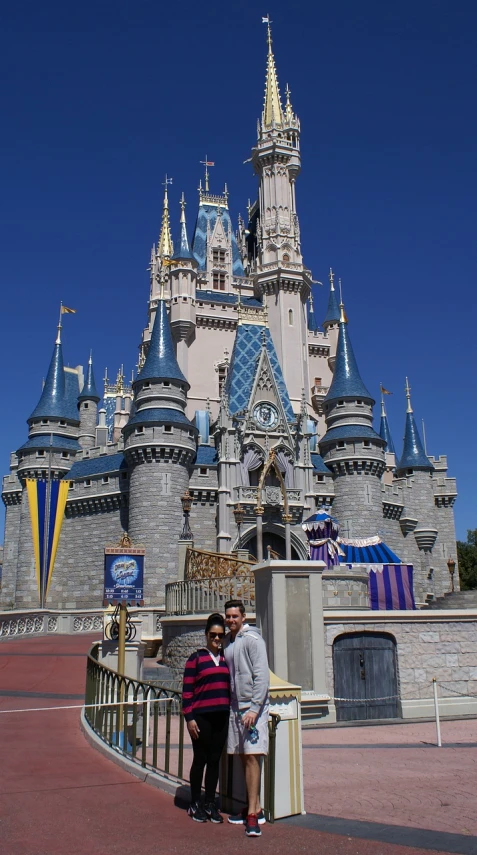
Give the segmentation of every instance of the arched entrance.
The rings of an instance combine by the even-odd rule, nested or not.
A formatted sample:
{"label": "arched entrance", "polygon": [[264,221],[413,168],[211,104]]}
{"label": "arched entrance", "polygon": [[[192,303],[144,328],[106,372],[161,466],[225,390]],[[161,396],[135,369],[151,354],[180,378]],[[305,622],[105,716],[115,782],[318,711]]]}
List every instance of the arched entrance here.
{"label": "arched entrance", "polygon": [[[262,538],[263,542],[263,550],[264,560],[268,560],[268,546],[270,546],[273,551],[279,555],[280,559],[285,559],[286,544],[285,543],[285,537],[275,532],[268,531],[264,530]],[[252,555],[257,559],[257,539],[255,535],[246,542],[245,546]],[[291,550],[291,560],[301,560],[292,543]]]}
{"label": "arched entrance", "polygon": [[386,633],[372,632],[343,634],[335,639],[333,646],[334,694],[336,698],[350,698],[349,702],[336,700],[337,721],[395,718],[400,718],[398,700],[396,647],[395,639]]}

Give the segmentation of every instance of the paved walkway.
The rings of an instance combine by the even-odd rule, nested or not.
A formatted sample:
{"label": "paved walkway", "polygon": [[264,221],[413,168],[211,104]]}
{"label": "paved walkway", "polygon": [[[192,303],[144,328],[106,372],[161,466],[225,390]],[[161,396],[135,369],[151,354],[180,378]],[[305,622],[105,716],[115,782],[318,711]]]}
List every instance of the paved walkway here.
{"label": "paved walkway", "polygon": [[[0,642],[0,851],[6,855],[126,855],[155,855],[159,853],[209,855],[217,847],[226,851],[238,846],[275,855],[294,853],[337,855],[429,855],[432,851],[477,855],[477,838],[468,837],[469,820],[464,814],[477,789],[469,778],[470,766],[462,755],[447,776],[447,757],[475,753],[475,749],[442,749],[441,767],[434,766],[430,779],[422,775],[422,767],[434,749],[385,749],[381,743],[420,742],[420,735],[401,726],[308,731],[304,733],[308,816],[266,826],[260,840],[244,838],[242,828],[194,824],[184,812],[174,807],[170,796],[131,777],[89,746],[79,728],[79,709],[62,709],[23,713],[3,711],[29,708],[64,707],[82,702],[86,653],[93,637],[65,637]],[[436,770],[440,767],[439,790],[448,789],[448,802],[462,806],[462,818],[459,826],[452,820],[445,825],[456,832],[437,835],[403,827],[416,825],[416,813],[406,815],[394,799],[398,751],[419,752],[414,772],[407,775],[407,785],[416,772],[428,791],[436,782]],[[420,808],[420,828],[433,828],[437,822],[434,804],[426,799]],[[457,791],[454,770],[458,762],[464,763]],[[373,739],[381,741],[378,748],[369,747]],[[340,746],[351,744],[354,748],[345,750]],[[431,825],[425,824],[428,809]]]}

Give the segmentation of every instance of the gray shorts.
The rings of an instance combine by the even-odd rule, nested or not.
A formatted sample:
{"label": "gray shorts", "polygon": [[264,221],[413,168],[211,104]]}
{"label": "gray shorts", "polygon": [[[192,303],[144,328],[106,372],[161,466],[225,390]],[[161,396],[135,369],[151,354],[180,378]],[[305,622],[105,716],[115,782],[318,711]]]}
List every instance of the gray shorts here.
{"label": "gray shorts", "polygon": [[248,729],[244,728],[242,721],[242,716],[246,710],[241,713],[232,706],[230,712],[227,746],[227,754],[243,754],[268,755],[269,743],[268,721],[269,719],[269,706],[267,702],[262,708],[255,724],[258,732],[258,741],[252,742],[250,737],[250,733]]}

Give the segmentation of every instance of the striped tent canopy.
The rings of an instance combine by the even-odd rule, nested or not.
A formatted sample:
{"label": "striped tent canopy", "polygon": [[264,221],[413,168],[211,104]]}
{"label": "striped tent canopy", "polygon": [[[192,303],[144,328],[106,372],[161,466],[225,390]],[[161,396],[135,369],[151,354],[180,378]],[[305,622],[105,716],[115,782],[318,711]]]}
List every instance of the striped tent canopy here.
{"label": "striped tent canopy", "polygon": [[401,559],[377,536],[368,538],[358,538],[354,539],[338,538],[339,544],[344,553],[344,557],[340,560],[342,564],[401,564]]}

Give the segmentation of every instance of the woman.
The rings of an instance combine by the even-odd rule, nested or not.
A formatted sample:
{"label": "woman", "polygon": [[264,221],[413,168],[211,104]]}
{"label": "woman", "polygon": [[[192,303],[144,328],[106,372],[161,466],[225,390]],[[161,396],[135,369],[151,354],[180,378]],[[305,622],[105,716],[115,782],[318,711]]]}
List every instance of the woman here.
{"label": "woman", "polygon": [[[223,818],[215,805],[215,795],[218,781],[220,757],[227,737],[230,705],[230,676],[222,650],[222,644],[225,633],[225,622],[220,614],[215,613],[209,616],[205,630],[206,644],[190,656],[186,663],[183,684],[183,712],[192,742],[194,756],[190,772],[191,802],[188,813],[196,822],[206,822],[208,818],[214,823],[223,823]],[[204,767],[205,769],[205,802],[202,806],[200,799]]]}

